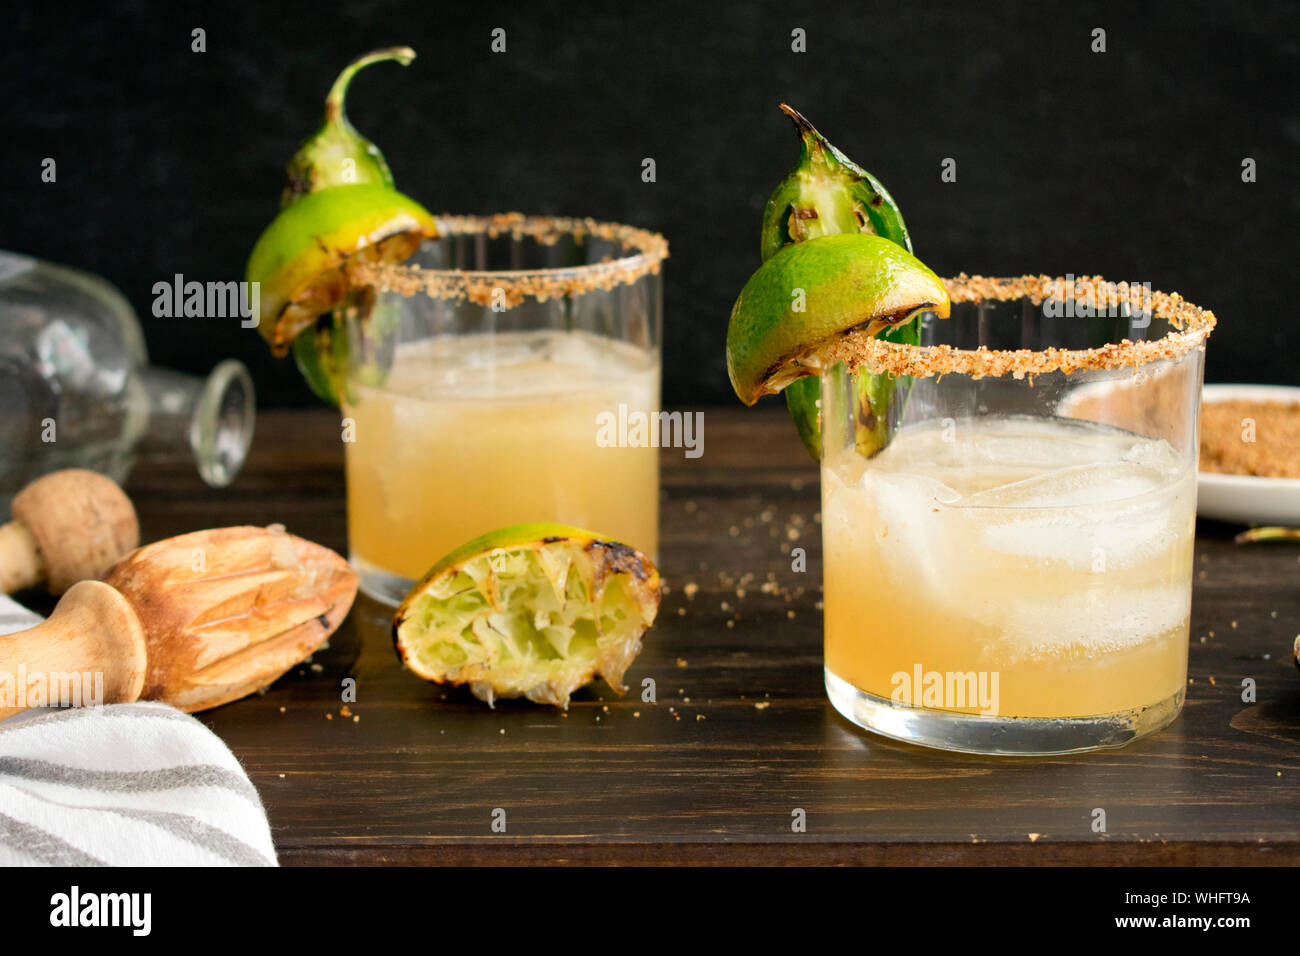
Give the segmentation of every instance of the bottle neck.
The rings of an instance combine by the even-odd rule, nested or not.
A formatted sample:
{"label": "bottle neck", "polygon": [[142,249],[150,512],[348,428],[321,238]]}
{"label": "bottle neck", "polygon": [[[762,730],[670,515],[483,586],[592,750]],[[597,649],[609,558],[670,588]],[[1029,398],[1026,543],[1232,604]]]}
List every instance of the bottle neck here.
{"label": "bottle neck", "polygon": [[212,487],[224,487],[231,482],[242,466],[251,442],[255,416],[255,399],[252,381],[244,364],[234,360],[226,360],[217,365],[207,379],[151,366],[140,370],[139,379],[147,396],[148,418],[138,448],[140,456],[175,454],[178,449],[186,449],[194,456],[201,478]]}

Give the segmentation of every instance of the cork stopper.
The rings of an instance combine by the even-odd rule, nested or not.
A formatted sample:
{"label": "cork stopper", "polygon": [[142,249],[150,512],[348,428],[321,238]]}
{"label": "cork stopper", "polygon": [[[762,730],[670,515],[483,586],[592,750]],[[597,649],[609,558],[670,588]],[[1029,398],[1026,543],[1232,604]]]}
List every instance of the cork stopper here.
{"label": "cork stopper", "polygon": [[113,480],[96,472],[82,469],[67,469],[45,475],[25,487],[13,500],[12,511],[14,521],[24,527],[38,550],[39,566],[50,593],[60,594],[79,581],[99,578],[120,559],[139,545],[139,530],[137,517],[129,498]]}

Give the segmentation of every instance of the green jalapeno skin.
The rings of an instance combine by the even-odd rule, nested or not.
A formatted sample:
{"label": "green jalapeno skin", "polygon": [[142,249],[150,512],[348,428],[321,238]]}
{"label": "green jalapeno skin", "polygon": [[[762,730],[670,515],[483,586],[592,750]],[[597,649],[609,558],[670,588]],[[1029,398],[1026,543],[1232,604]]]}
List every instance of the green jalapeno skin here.
{"label": "green jalapeno skin", "polygon": [[[912,253],[911,239],[898,206],[883,185],[824,138],[802,114],[784,103],[780,108],[793,120],[801,140],[800,156],[792,172],[774,189],[765,206],[761,237],[761,257],[764,262],[787,245],[826,235],[850,232],[875,234],[890,240]],[[855,428],[857,450],[868,456],[883,447],[887,429],[889,404],[896,390],[895,377],[862,372],[854,376],[860,413]],[[814,376],[795,381],[785,389],[786,403],[802,442],[815,460],[820,460],[822,448],[820,430],[820,381]],[[884,331],[879,336],[901,343],[919,344],[919,319]],[[904,381],[899,388],[905,393],[911,382]]]}

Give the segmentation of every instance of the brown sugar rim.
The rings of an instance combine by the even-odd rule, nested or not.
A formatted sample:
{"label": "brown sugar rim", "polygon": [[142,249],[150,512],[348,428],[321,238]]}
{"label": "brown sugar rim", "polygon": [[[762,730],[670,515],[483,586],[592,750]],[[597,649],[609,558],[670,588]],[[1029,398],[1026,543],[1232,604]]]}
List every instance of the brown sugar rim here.
{"label": "brown sugar rim", "polygon": [[[916,346],[880,340],[860,327],[849,331],[817,351],[819,363],[828,367],[842,361],[852,369],[865,368],[868,372],[921,377],[961,374],[977,378],[1012,375],[1016,380],[1056,371],[1111,370],[1141,366],[1154,361],[1177,357],[1203,345],[1217,321],[1213,313],[1191,304],[1178,295],[1152,291],[1149,295],[1152,315],[1167,321],[1175,328],[1160,339],[1136,342],[1128,339],[1085,350],[1054,348],[1031,350],[958,349],[948,345]],[[1066,278],[1043,276],[995,278],[962,274],[944,281],[952,303],[1027,299],[1037,306],[1065,288]],[[1115,297],[1119,302],[1128,302],[1129,283],[1109,283],[1099,277],[1080,276],[1074,279],[1076,291],[1081,285],[1090,286],[1099,307]]]}
{"label": "brown sugar rim", "polygon": [[648,274],[657,274],[669,248],[663,236],[644,229],[586,219],[528,216],[515,212],[484,217],[443,215],[436,218],[440,236],[483,235],[493,239],[508,235],[517,240],[527,238],[549,246],[568,236],[581,242],[590,237],[610,241],[634,252],[629,255],[573,267],[521,270],[484,270],[430,269],[417,266],[378,262],[358,263],[349,269],[349,278],[354,284],[374,286],[406,296],[421,294],[440,299],[467,300],[478,305],[502,304],[511,309],[528,298],[545,301],[634,283]]}

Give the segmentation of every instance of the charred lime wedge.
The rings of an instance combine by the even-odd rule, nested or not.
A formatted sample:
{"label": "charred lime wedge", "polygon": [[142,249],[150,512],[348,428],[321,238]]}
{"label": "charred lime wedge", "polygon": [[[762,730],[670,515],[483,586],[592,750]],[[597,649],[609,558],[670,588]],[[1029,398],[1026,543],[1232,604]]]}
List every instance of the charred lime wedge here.
{"label": "charred lime wedge", "polygon": [[432,682],[468,686],[474,695],[492,705],[495,699],[521,696],[538,703],[567,707],[572,692],[601,676],[616,693],[624,693],[623,675],[641,649],[641,636],[654,623],[660,599],[660,577],[652,561],[634,548],[573,527],[540,523],[511,526],[476,538],[441,559],[408,594],[394,618],[394,640],[399,657],[416,674]]}
{"label": "charred lime wedge", "polygon": [[330,188],[308,194],[281,211],[254,245],[246,270],[246,279],[260,287],[259,330],[277,356],[284,356],[298,333],[314,325],[316,318],[342,304],[351,290],[346,271],[354,257],[368,261],[402,261],[411,255],[425,239],[438,234],[433,217],[419,203],[383,185],[366,184]]}
{"label": "charred lime wedge", "polygon": [[949,314],[949,299],[943,282],[927,267],[899,245],[879,236],[858,233],[824,236],[788,246],[764,264],[750,277],[732,308],[727,335],[727,369],[737,396],[749,406],[764,395],[777,393],[804,376],[820,374],[823,366],[820,351],[846,333],[860,331],[869,335],[913,321],[921,312],[932,311],[943,318]]}

